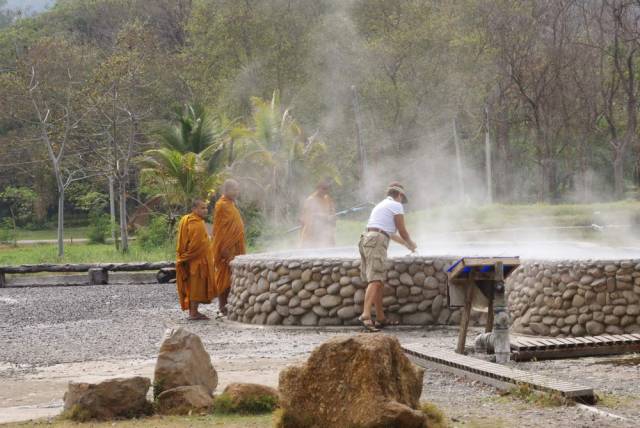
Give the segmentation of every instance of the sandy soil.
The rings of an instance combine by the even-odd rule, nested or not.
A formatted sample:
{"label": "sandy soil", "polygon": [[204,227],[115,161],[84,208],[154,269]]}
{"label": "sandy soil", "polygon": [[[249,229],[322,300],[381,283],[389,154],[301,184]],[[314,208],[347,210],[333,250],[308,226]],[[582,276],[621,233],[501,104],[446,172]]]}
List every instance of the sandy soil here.
{"label": "sandy soil", "polygon": [[[112,377],[136,375],[152,376],[155,357],[166,327],[184,326],[201,336],[219,374],[219,392],[229,382],[246,381],[276,386],[279,371],[288,365],[305,359],[314,347],[336,334],[356,334],[359,330],[352,328],[305,329],[256,327],[217,321],[189,323],[177,308],[173,285],[143,284],[114,284],[106,286],[80,287],[8,288],[0,291],[0,422],[51,416],[60,412],[64,392],[69,381],[98,381]],[[594,408],[608,413],[599,413],[577,406],[541,407],[500,395],[494,388],[435,370],[428,370],[425,375],[423,398],[440,406],[456,426],[489,427],[635,427],[640,426],[640,367],[636,364],[618,364],[609,357],[570,360],[520,363],[519,368],[592,386],[604,394],[604,401]],[[456,328],[398,328],[387,330],[403,343],[421,342],[437,348],[453,349],[457,334]]]}

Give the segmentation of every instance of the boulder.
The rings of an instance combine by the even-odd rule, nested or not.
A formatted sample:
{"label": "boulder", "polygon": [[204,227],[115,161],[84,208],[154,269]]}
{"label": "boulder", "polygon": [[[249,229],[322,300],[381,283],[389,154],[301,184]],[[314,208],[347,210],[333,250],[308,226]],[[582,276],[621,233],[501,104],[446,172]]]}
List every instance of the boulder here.
{"label": "boulder", "polygon": [[183,386],[166,390],[161,393],[157,398],[157,413],[177,415],[188,414],[191,412],[203,413],[208,411],[213,404],[213,398],[208,392],[206,388],[201,385],[195,385],[191,386]]}
{"label": "boulder", "polygon": [[201,340],[198,336],[182,328],[166,330],[165,337],[160,349],[155,369],[154,380],[154,393],[157,397],[162,391],[182,386],[202,385],[211,396],[217,385],[218,381],[217,371],[212,366],[210,355],[205,350]]}
{"label": "boulder", "polygon": [[245,407],[252,402],[261,401],[261,402],[270,401],[277,405],[279,399],[279,395],[277,390],[271,387],[263,385],[250,383],[231,383],[225,388],[223,392],[230,400],[233,406],[237,408],[241,408]]}
{"label": "boulder", "polygon": [[332,338],[314,350],[305,364],[289,367],[281,372],[279,379],[280,402],[283,410],[281,424],[282,428],[319,426],[329,428],[366,427],[370,428],[393,426],[411,428],[426,427],[426,417],[417,410],[422,389],[423,369],[414,366],[404,354],[397,339],[383,334],[344,336]]}
{"label": "boulder", "polygon": [[69,382],[67,391],[64,396],[64,410],[66,417],[73,420],[84,421],[92,419],[105,420],[120,418],[130,418],[152,414],[152,405],[146,398],[151,383],[150,379],[143,377],[134,377],[132,378],[115,378],[97,384]]}

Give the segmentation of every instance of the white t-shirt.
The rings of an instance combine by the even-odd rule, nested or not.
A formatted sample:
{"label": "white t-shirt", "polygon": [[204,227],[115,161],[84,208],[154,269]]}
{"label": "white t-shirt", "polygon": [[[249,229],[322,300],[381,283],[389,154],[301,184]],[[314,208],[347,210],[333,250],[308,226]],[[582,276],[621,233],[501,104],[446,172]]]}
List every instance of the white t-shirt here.
{"label": "white t-shirt", "polygon": [[402,204],[391,197],[388,197],[374,207],[371,213],[367,224],[367,228],[378,228],[390,234],[395,234],[397,230],[394,219],[394,215],[404,214],[404,209]]}

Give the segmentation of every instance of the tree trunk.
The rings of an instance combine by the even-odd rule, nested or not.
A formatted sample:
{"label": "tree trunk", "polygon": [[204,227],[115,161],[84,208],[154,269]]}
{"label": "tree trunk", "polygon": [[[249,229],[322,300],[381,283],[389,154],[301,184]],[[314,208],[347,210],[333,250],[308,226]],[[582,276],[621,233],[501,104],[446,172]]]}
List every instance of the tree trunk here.
{"label": "tree trunk", "polygon": [[111,237],[116,249],[118,249],[119,245],[117,238],[116,227],[115,197],[114,184],[114,180],[113,176],[108,176],[109,190],[109,194],[110,216],[110,225]]}
{"label": "tree trunk", "polygon": [[61,258],[64,256],[64,206],[65,190],[63,185],[59,184],[58,189],[58,221],[57,230],[58,252],[58,257]]}
{"label": "tree trunk", "polygon": [[9,208],[12,222],[13,230],[13,247],[17,247],[18,238],[17,226],[16,217],[14,211],[12,207]]}
{"label": "tree trunk", "polygon": [[624,195],[624,157],[625,147],[624,143],[614,147],[613,167],[614,173],[614,195],[616,200],[622,199]]}
{"label": "tree trunk", "polygon": [[505,108],[501,107],[496,119],[495,130],[495,140],[496,156],[495,177],[496,199],[499,201],[510,201],[513,190],[508,186],[508,174],[510,162],[509,139],[509,126],[507,114]]}
{"label": "tree trunk", "polygon": [[128,252],[128,242],[127,219],[126,196],[126,178],[120,178],[119,183],[119,195],[120,223],[121,251],[124,253]]}

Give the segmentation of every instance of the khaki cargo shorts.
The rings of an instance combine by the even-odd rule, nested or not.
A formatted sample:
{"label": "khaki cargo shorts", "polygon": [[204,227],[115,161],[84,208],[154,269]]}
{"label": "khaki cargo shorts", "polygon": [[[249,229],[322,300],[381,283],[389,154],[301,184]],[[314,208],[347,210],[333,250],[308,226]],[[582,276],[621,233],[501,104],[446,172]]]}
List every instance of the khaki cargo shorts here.
{"label": "khaki cargo shorts", "polygon": [[379,232],[369,231],[362,234],[359,243],[359,250],[361,257],[361,279],[367,284],[376,281],[386,281],[386,271],[385,266],[387,259],[387,250],[389,243],[389,237]]}

